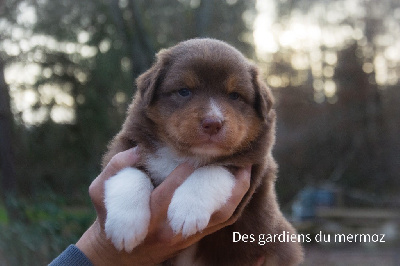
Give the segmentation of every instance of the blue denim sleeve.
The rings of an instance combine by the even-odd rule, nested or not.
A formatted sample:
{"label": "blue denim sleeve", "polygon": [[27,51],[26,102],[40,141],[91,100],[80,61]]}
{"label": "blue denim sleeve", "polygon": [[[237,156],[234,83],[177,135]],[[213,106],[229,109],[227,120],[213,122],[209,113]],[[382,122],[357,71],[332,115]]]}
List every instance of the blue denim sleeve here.
{"label": "blue denim sleeve", "polygon": [[71,245],[65,250],[56,258],[48,265],[51,266],[68,266],[72,265],[77,266],[93,266],[93,265],[83,252],[78,249],[75,245]]}

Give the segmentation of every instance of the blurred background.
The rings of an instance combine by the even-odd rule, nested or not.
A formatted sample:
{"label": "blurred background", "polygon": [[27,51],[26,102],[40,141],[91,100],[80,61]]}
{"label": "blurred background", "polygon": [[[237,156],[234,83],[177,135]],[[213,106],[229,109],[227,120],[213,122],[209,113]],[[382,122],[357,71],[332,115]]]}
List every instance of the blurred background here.
{"label": "blurred background", "polygon": [[67,246],[78,239],[95,217],[87,191],[89,184],[100,171],[100,162],[108,141],[120,128],[128,105],[135,90],[134,79],[150,66],[157,51],[187,39],[198,37],[213,37],[230,43],[259,65],[266,81],[275,94],[278,117],[277,138],[274,153],[280,167],[277,190],[282,209],[300,231],[306,233],[385,234],[386,243],[306,243],[306,265],[399,265],[400,163],[400,2],[396,0],[189,0],[57,0],[0,0],[0,192],[0,265],[45,265]]}

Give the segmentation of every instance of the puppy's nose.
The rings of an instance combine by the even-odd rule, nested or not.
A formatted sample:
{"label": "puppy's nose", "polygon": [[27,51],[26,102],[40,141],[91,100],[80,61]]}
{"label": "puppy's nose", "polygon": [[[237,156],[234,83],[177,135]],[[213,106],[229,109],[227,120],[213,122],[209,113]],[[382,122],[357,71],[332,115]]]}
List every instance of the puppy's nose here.
{"label": "puppy's nose", "polygon": [[203,132],[210,135],[214,135],[218,133],[221,129],[223,125],[223,121],[217,118],[205,118],[202,122],[201,127],[202,125]]}

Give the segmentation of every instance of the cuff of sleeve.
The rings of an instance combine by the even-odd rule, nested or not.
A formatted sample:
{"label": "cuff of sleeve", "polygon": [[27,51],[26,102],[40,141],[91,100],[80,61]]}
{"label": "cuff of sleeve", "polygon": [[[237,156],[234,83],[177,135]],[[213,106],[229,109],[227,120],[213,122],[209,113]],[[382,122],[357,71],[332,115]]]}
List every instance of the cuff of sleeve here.
{"label": "cuff of sleeve", "polygon": [[78,249],[75,245],[71,245],[65,250],[56,258],[48,265],[51,266],[65,266],[69,265],[84,266],[93,266],[93,265],[83,252]]}

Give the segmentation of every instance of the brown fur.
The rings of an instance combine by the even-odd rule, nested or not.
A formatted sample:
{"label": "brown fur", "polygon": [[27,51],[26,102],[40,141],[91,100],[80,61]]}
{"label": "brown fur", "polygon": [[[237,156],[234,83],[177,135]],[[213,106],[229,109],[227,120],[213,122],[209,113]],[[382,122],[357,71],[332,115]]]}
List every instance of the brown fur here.
{"label": "brown fur", "polygon": [[[126,120],[121,130],[112,141],[103,161],[103,167],[107,164],[113,155],[138,144],[144,154],[154,153],[161,143],[171,148],[180,156],[199,159],[200,165],[215,164],[240,167],[249,164],[253,164],[250,188],[234,214],[238,219],[234,224],[204,238],[198,244],[196,258],[206,265],[252,265],[261,256],[266,256],[266,265],[298,265],[302,259],[302,249],[300,243],[268,243],[263,246],[258,244],[258,234],[278,234],[284,232],[296,233],[295,229],[287,222],[280,211],[276,198],[274,185],[276,177],[277,167],[271,153],[275,138],[275,112],[272,108],[273,100],[271,93],[259,76],[257,68],[249,62],[240,52],[223,42],[210,39],[196,39],[181,43],[169,49],[160,52],[154,65],[137,79],[138,91],[128,111]],[[193,147],[197,147],[202,150],[205,137],[198,129],[201,122],[207,115],[204,107],[211,96],[216,99],[225,116],[224,126],[229,133],[215,137],[218,148],[218,156],[199,155]],[[252,243],[233,243],[232,238],[233,232],[239,232],[243,234],[254,234],[256,241]],[[176,91],[182,88],[189,88],[194,92],[189,101],[178,98]],[[227,96],[232,92],[237,92],[242,96],[234,101]]]}

